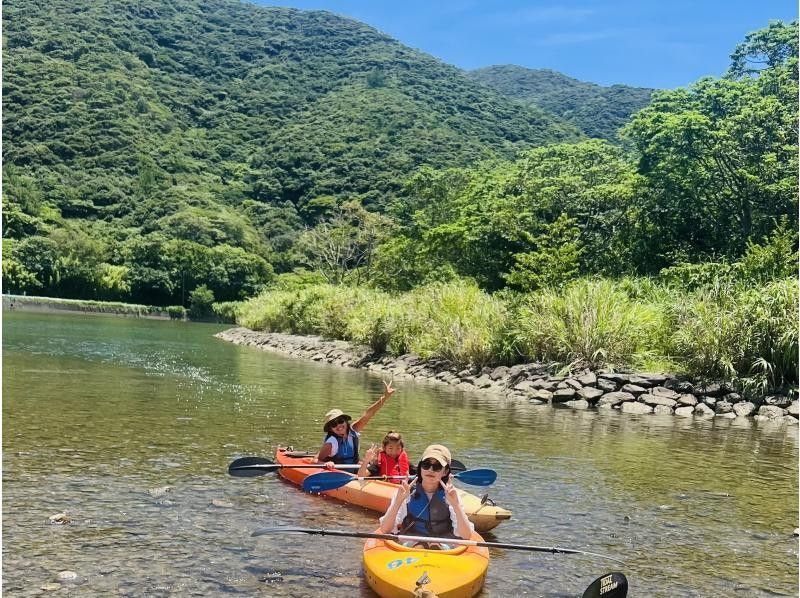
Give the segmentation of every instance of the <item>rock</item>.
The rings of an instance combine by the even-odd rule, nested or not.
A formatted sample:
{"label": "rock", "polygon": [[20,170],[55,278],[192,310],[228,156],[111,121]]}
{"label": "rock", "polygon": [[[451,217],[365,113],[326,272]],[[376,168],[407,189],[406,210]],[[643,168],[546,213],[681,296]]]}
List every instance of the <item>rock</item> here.
{"label": "rock", "polygon": [[605,394],[598,400],[597,407],[613,407],[621,403],[635,400],[635,398],[632,394],[625,392],[610,392]]}
{"label": "rock", "polygon": [[490,378],[495,381],[500,379],[508,375],[509,368],[505,366],[498,366],[492,370],[489,374]]}
{"label": "rock", "polygon": [[684,416],[682,417],[692,416],[694,413],[694,406],[684,405],[675,409],[674,414],[677,416]]}
{"label": "rock", "polygon": [[529,398],[529,403],[533,405],[541,405],[546,404],[546,401],[541,400],[536,398]]}
{"label": "rock", "polygon": [[568,388],[572,388],[564,381],[557,383],[556,389],[559,390]]}
{"label": "rock", "polygon": [[585,386],[579,390],[577,394],[582,398],[590,402],[593,402],[604,394],[602,390],[588,386]]}
{"label": "rock", "polygon": [[739,402],[733,405],[733,411],[737,416],[744,417],[751,415],[755,411],[756,407],[754,403],[747,401],[742,401],[744,402]]}
{"label": "rock", "polygon": [[704,395],[711,397],[718,397],[726,393],[728,389],[716,383],[712,383],[705,386],[701,387],[701,390]]}
{"label": "rock", "polygon": [[716,403],[714,410],[716,414],[725,414],[733,412],[733,404],[730,403],[724,400],[721,400]]}
{"label": "rock", "polygon": [[575,398],[577,392],[572,388],[562,388],[564,389],[559,389],[554,392],[551,401],[554,403],[561,403],[569,401]]}
{"label": "rock", "polygon": [[475,380],[474,384],[479,388],[489,388],[492,384],[492,380],[489,376],[484,374]]}
{"label": "rock", "polygon": [[57,573],[56,579],[60,582],[71,582],[77,580],[78,574],[73,571],[65,570]]}
{"label": "rock", "polygon": [[597,382],[597,376],[592,372],[588,372],[577,378],[578,381],[584,386],[594,386]]}
{"label": "rock", "polygon": [[732,412],[725,412],[723,413],[715,413],[715,416],[719,418],[728,419],[732,419],[736,418],[736,414]]}
{"label": "rock", "polygon": [[637,400],[650,406],[662,405],[673,408],[677,405],[677,400],[663,396],[647,393],[639,396]]}
{"label": "rock", "polygon": [[539,389],[543,389],[551,391],[556,389],[557,383],[546,379],[537,379],[532,383],[533,387]]}
{"label": "rock", "polygon": [[543,389],[538,389],[532,393],[531,397],[538,400],[548,402],[552,401],[553,396],[553,392]]}
{"label": "rock", "polygon": [[568,401],[562,404],[566,406],[575,409],[585,409],[589,408],[589,404],[586,400],[582,399],[577,399]]}
{"label": "rock", "polygon": [[642,403],[632,401],[628,401],[621,404],[621,411],[625,413],[638,414],[647,414],[653,412],[653,408],[649,405]]}
{"label": "rock", "polygon": [[643,377],[634,375],[629,377],[628,383],[645,388],[649,388],[654,386],[651,381]]}
{"label": "rock", "polygon": [[233,503],[227,500],[221,499],[213,499],[211,502],[212,506],[220,508],[233,508]]}
{"label": "rock", "polygon": [[62,588],[62,585],[58,583],[51,582],[40,586],[40,589],[44,591],[54,591],[58,590]]}
{"label": "rock", "polygon": [[799,413],[799,411],[798,400],[794,400],[788,407],[787,410],[788,414],[793,416],[798,417]]}
{"label": "rock", "polygon": [[171,486],[165,486],[161,487],[157,487],[148,489],[148,493],[154,498],[158,498],[162,497],[171,491],[174,488]]}
{"label": "rock", "polygon": [[614,381],[604,378],[598,378],[596,384],[597,387],[605,392],[615,392],[617,389],[617,385]]}
{"label": "rock", "polygon": [[622,386],[621,391],[630,393],[636,397],[646,392],[646,388],[632,383],[628,383]]}
{"label": "rock", "polygon": [[654,412],[655,414],[666,415],[672,415],[674,410],[670,407],[665,405],[656,405],[654,408]]}
{"label": "rock", "polygon": [[58,513],[50,516],[48,521],[52,524],[62,525],[69,524],[72,520],[66,515],[68,514],[61,512],[63,513]]}
{"label": "rock", "polygon": [[619,385],[627,383],[630,379],[630,375],[626,374],[614,373],[602,373],[598,378],[598,382],[601,380],[608,380],[613,382]]}
{"label": "rock", "polygon": [[525,392],[532,390],[536,388],[533,383],[527,380],[524,380],[513,387],[514,390]]}
{"label": "rock", "polygon": [[649,392],[654,395],[668,398],[676,401],[680,397],[679,393],[661,386],[653,387]]}
{"label": "rock", "polygon": [[713,397],[709,396],[702,396],[701,398],[702,402],[712,408],[715,406],[717,399]]}
{"label": "rock", "polygon": [[735,404],[743,400],[741,396],[737,393],[729,393],[723,396],[723,400],[729,403],[734,404]]}
{"label": "rock", "polygon": [[650,373],[640,373],[639,376],[645,379],[650,382],[650,386],[655,386],[664,385],[670,378],[666,375],[662,374]]}
{"label": "rock", "polygon": [[714,415],[714,411],[710,407],[703,403],[699,403],[694,409],[696,415],[702,417],[710,417]]}
{"label": "rock", "polygon": [[782,418],[786,414],[783,408],[778,406],[772,405],[762,405],[758,411],[758,415],[765,418],[770,419]]}
{"label": "rock", "polygon": [[791,405],[792,401],[789,397],[784,396],[780,395],[774,395],[772,396],[767,396],[764,400],[764,404],[770,406],[776,406],[782,408],[787,408]]}
{"label": "rock", "polygon": [[565,382],[567,386],[572,388],[577,391],[581,389],[583,385],[577,380],[573,378],[568,378]]}
{"label": "rock", "polygon": [[787,414],[783,416],[782,420],[785,424],[790,425],[797,425],[798,423],[798,419],[793,416]]}

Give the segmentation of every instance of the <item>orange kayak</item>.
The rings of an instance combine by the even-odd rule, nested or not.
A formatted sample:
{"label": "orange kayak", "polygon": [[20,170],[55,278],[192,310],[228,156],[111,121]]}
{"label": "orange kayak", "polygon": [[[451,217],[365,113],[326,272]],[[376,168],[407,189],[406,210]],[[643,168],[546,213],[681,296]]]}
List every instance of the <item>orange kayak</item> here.
{"label": "orange kayak", "polygon": [[[385,514],[398,485],[379,480],[359,481],[354,479],[354,481],[334,490],[327,491],[321,494]],[[485,532],[493,529],[502,522],[511,518],[511,511],[483,501],[478,497],[459,488],[458,493],[465,511],[475,527],[476,531]],[[287,480],[297,485],[302,485],[304,479],[310,475],[326,470],[322,467],[297,469],[285,467],[278,470],[279,474]],[[313,457],[303,457],[295,456],[285,448],[279,448],[276,453],[275,462],[284,465],[309,465],[315,462]]]}
{"label": "orange kayak", "polygon": [[[363,560],[366,581],[381,598],[412,598],[417,587],[431,592],[439,598],[471,598],[479,593],[483,586],[489,562],[489,552],[487,548],[475,546],[458,546],[449,550],[432,550],[416,547],[407,547],[391,540],[369,539],[364,543]],[[470,539],[481,543],[484,539],[475,532]]]}

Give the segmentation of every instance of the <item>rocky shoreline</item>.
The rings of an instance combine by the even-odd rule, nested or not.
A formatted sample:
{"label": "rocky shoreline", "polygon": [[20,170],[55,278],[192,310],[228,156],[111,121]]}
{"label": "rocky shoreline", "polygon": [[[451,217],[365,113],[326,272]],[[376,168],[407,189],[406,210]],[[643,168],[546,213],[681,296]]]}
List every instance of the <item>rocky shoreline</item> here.
{"label": "rocky shoreline", "polygon": [[664,374],[642,373],[621,373],[604,370],[594,371],[587,370],[566,376],[555,375],[551,364],[529,363],[510,366],[458,369],[444,359],[427,359],[411,354],[397,356],[372,354],[369,348],[338,340],[328,340],[315,336],[299,336],[277,333],[260,332],[238,327],[219,332],[215,337],[237,344],[345,367],[362,368],[391,375],[398,379],[415,379],[451,385],[462,390],[491,393],[525,401],[535,405],[554,405],[577,409],[613,409],[632,414],[667,414],[686,417],[723,418],[751,417],[758,421],[771,421],[792,426],[798,424],[798,400],[780,395],[768,396],[759,401],[746,400],[723,383],[706,383]]}

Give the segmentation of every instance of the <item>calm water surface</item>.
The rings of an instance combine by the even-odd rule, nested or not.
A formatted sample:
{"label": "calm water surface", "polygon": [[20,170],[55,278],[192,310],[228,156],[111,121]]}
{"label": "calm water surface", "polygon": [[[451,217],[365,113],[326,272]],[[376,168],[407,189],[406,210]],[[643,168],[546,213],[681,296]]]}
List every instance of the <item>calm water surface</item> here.
{"label": "calm water surface", "polygon": [[[213,339],[220,326],[93,316],[3,313],[3,543],[2,584],[4,596],[34,596],[62,570],[76,571],[78,580],[53,592],[58,596],[373,596],[361,575],[360,540],[296,535],[249,537],[255,528],[266,525],[326,526],[365,531],[375,528],[376,514],[305,494],[274,476],[245,479],[228,477],[226,464],[242,455],[271,456],[279,443],[305,449],[319,448],[321,416],[334,405],[356,415],[381,393],[381,379],[367,373],[278,356]],[[445,442],[467,466],[496,468],[500,475],[489,496],[515,514],[486,538],[495,541],[566,546],[624,558],[633,597],[797,596],[798,430],[746,421],[696,421],[668,416],[634,416],[536,407],[460,392],[447,387],[398,381],[398,392],[365,431],[365,442],[378,441],[390,427],[403,430],[412,459],[429,442]],[[617,565],[588,557],[494,550],[483,596],[578,596],[590,581]],[[48,517],[65,511],[73,521],[68,525],[50,525]],[[149,490],[170,486],[164,495]]]}

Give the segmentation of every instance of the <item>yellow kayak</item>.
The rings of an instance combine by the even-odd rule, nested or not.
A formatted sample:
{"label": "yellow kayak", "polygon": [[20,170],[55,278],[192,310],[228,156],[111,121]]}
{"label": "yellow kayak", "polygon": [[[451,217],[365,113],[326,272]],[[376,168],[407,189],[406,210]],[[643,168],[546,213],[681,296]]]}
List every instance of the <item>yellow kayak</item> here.
{"label": "yellow kayak", "polygon": [[[411,598],[418,587],[431,592],[439,598],[471,598],[482,590],[489,561],[488,548],[477,546],[457,546],[449,550],[434,550],[417,547],[407,547],[391,540],[367,539],[363,551],[363,561],[366,580],[372,589],[383,598]],[[481,543],[484,539],[475,532],[470,539]]]}

